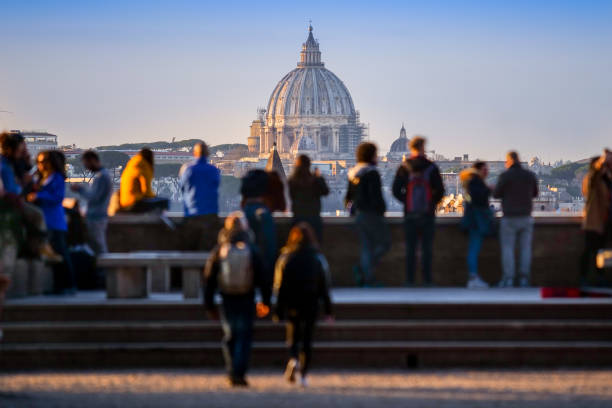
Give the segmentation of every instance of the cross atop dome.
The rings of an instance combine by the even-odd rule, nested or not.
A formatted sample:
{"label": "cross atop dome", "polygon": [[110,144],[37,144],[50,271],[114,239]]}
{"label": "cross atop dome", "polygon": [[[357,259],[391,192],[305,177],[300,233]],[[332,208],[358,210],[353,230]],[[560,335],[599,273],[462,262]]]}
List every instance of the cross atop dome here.
{"label": "cross atop dome", "polygon": [[315,39],[313,35],[313,29],[311,21],[308,28],[308,36],[306,42],[302,44],[302,49],[300,53],[300,62],[298,62],[298,67],[302,68],[308,66],[325,66],[321,61],[321,53],[319,49],[319,43]]}

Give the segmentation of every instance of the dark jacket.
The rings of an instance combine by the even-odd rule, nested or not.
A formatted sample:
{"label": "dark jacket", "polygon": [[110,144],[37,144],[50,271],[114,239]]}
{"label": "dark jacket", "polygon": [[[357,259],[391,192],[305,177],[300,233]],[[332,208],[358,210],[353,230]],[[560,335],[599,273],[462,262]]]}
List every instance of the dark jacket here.
{"label": "dark jacket", "polygon": [[461,172],[459,176],[465,193],[466,205],[481,208],[489,208],[489,198],[491,194],[491,190],[473,167]]}
{"label": "dark jacket", "polygon": [[264,268],[271,283],[273,275],[273,271],[276,260],[278,256],[278,236],[275,221],[270,211],[262,202],[256,201],[247,201],[244,206],[243,210],[249,226],[254,236],[254,243],[263,258],[263,262]]}
{"label": "dark jacket", "polygon": [[432,205],[429,214],[434,215],[437,206],[444,196],[444,186],[439,169],[434,163],[423,156],[418,156],[412,157],[404,161],[397,171],[393,181],[392,190],[394,197],[404,204],[404,211],[406,214],[406,190],[410,177],[410,172],[424,172],[429,166],[434,166],[430,174],[429,180],[432,196]]}
{"label": "dark jacket", "polygon": [[609,208],[609,212],[608,221],[610,231],[612,234],[612,175],[610,170],[608,173],[608,188],[610,192]]}
{"label": "dark jacket", "polygon": [[350,205],[352,214],[358,212],[373,213],[377,215],[383,215],[386,210],[386,205],[382,193],[381,177],[377,170],[376,166],[366,163],[359,163],[348,172],[348,186],[345,200],[346,206]]}
{"label": "dark jacket", "polygon": [[250,244],[250,238],[248,233],[243,231],[235,234],[228,235],[227,230],[222,230],[219,235],[219,244],[213,251],[206,265],[204,273],[204,304],[207,310],[213,310],[216,308],[214,300],[214,296],[218,286],[218,276],[220,269],[220,257],[219,252],[222,244],[229,241],[231,243],[244,242],[248,244],[252,255],[252,262],[254,281],[253,290],[249,293],[245,295],[226,295],[221,293],[223,299],[228,298],[247,298],[254,299],[255,287],[259,288],[262,298],[263,304],[270,305],[271,283],[268,278],[267,280],[261,257],[257,248]]}
{"label": "dark jacket", "polygon": [[270,171],[266,171],[268,178],[267,190],[263,197],[264,202],[271,212],[285,212],[287,206],[285,194],[285,184],[280,175],[275,169]]}
{"label": "dark jacket", "polygon": [[327,261],[319,251],[311,247],[307,247],[292,251],[284,250],[276,264],[274,283],[274,291],[277,297],[276,314],[280,319],[284,319],[290,310],[308,314],[316,314],[320,299],[323,303],[325,315],[332,315],[332,307],[329,292],[329,274]]}
{"label": "dark jacket", "polygon": [[500,175],[494,191],[494,198],[502,199],[502,207],[504,216],[516,217],[521,216],[530,216],[532,211],[533,203],[533,199],[538,196],[538,184],[537,179],[534,173],[525,169],[518,163],[513,165]]}
{"label": "dark jacket", "polygon": [[298,180],[292,176],[289,180],[289,189],[293,214],[298,217],[303,216],[308,217],[319,216],[321,211],[321,197],[329,194],[329,190],[325,180],[321,177],[312,176],[311,180]]}
{"label": "dark jacket", "polygon": [[494,213],[489,207],[489,199],[491,191],[484,181],[474,168],[469,168],[461,172],[459,176],[463,186],[465,198],[464,205],[464,213],[461,222],[461,227],[469,231],[475,230],[484,236],[491,235],[494,231]]}

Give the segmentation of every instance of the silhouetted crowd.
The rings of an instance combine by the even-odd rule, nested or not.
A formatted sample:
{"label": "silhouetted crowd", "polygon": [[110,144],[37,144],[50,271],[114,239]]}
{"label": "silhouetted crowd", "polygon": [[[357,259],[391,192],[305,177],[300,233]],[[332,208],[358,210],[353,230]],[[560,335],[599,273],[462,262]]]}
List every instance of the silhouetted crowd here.
{"label": "silhouetted crowd", "polygon": [[[184,227],[188,235],[187,244],[192,251],[213,248],[204,272],[204,302],[207,313],[212,319],[221,319],[224,331],[223,347],[230,383],[235,386],[245,386],[255,319],[271,315],[273,319],[286,322],[290,358],[285,373],[287,380],[306,386],[312,351],[311,344],[320,307],[329,321],[333,321],[329,266],[320,246],[324,239],[324,227],[321,216],[321,198],[330,192],[319,170],[312,171],[310,157],[299,155],[287,180],[273,169],[250,170],[241,180],[242,211],[230,214],[222,223],[218,216],[219,170],[208,162],[209,149],[203,141],[193,147],[194,160],[180,168],[179,183],[184,205]],[[52,265],[54,277],[54,294],[73,294],[76,290],[75,264],[67,246],[68,218],[82,216],[86,232],[83,241],[95,257],[108,252],[106,233],[109,214],[162,213],[168,208],[168,199],[156,196],[152,186],[154,171],[154,152],[145,148],[131,158],[123,170],[118,191],[113,192],[112,179],[95,151],[89,150],[82,155],[83,166],[93,174],[87,183],[72,184],[70,188],[86,202],[84,210],[66,211],[66,159],[60,151],[40,151],[32,164],[23,136],[14,132],[0,134],[0,240],[12,239],[23,257],[41,258]],[[468,288],[485,288],[491,285],[479,276],[478,261],[483,242],[489,237],[499,236],[502,276],[499,287],[529,286],[534,226],[532,214],[533,199],[538,196],[537,176],[522,166],[518,153],[511,150],[506,156],[506,169],[493,187],[487,184],[488,170],[486,162],[478,161],[459,175],[465,194],[465,210],[460,225],[468,237]],[[419,280],[427,287],[434,284],[433,267],[436,208],[444,196],[444,186],[438,166],[425,156],[425,138],[417,137],[410,140],[410,154],[397,169],[392,186],[393,195],[404,207],[405,285],[414,287]],[[360,239],[359,261],[353,268],[355,283],[363,288],[380,286],[375,269],[393,244],[385,214],[381,177],[377,169],[377,146],[366,141],[356,149],[356,165],[349,170],[345,201]],[[585,213],[583,223],[585,247],[580,266],[583,282],[592,274],[602,275],[595,262],[598,251],[606,246],[612,229],[612,153],[606,149],[602,155],[591,160],[589,172],[584,179]],[[287,243],[280,247],[273,212],[285,212],[289,200],[293,217]],[[501,200],[503,215],[498,223],[489,201],[491,196]],[[10,281],[0,273],[0,297]],[[420,251],[422,279],[417,279],[417,256]],[[215,300],[217,293],[221,296],[221,308]]]}

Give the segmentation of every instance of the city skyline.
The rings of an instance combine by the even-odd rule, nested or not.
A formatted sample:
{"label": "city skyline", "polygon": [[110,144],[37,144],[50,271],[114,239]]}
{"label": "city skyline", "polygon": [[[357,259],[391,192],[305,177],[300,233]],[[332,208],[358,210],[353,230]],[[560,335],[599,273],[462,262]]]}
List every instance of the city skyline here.
{"label": "city skyline", "polygon": [[526,159],[537,154],[546,162],[562,158],[576,160],[595,155],[611,140],[612,128],[611,30],[608,23],[612,8],[607,2],[541,2],[537,5],[521,2],[506,6],[472,0],[459,6],[450,1],[426,5],[385,1],[375,6],[359,2],[327,4],[314,1],[306,10],[297,6],[278,7],[275,3],[230,2],[222,5],[184,1],[176,3],[87,3],[66,1],[1,5],[5,20],[0,30],[7,63],[0,65],[0,112],[0,128],[45,129],[59,136],[62,144],[75,143],[83,147],[144,141],[201,138],[212,144],[245,142],[256,107],[266,105],[273,87],[297,62],[296,48],[302,41],[311,18],[328,67],[340,76],[351,91],[362,121],[370,126],[370,137],[386,152],[404,122],[409,136],[422,133],[430,139],[429,147],[450,158],[468,152],[472,158],[501,159],[507,149],[518,149]]}

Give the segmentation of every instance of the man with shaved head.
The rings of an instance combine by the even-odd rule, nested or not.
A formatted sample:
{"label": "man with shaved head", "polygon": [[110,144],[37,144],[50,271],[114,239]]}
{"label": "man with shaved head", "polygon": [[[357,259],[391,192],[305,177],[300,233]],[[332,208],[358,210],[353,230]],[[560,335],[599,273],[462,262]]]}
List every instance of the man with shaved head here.
{"label": "man with shaved head", "polygon": [[179,173],[180,185],[183,200],[185,221],[184,226],[186,244],[193,250],[209,250],[214,246],[219,227],[218,218],[218,191],[220,183],[220,171],[208,162],[209,150],[207,144],[201,141],[194,145],[193,150],[194,161],[184,164]]}

